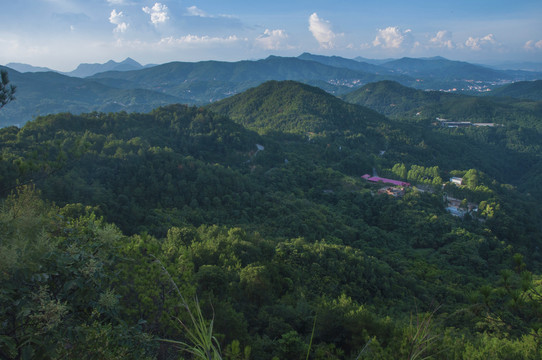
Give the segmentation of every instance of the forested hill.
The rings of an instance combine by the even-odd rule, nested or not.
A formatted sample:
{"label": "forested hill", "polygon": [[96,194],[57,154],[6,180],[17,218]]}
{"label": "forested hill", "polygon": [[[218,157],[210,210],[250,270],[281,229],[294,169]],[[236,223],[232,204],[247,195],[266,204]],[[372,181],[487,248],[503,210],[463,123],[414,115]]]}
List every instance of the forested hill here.
{"label": "forested hill", "polygon": [[173,62],[138,71],[120,72],[105,72],[88,78],[106,84],[122,84],[127,87],[132,87],[160,89],[164,93],[185,99],[190,99],[192,103],[204,104],[218,100],[240,92],[270,80],[294,80],[320,86],[331,92],[344,92],[351,85],[361,82],[368,82],[380,80],[380,76],[374,74],[355,71],[350,69],[330,66],[313,61],[307,61],[296,58],[288,58],[272,56],[265,59],[254,61],[224,62],[218,61],[204,61],[195,63],[179,62]]}
{"label": "forested hill", "polygon": [[342,95],[341,98],[347,102],[369,107],[387,116],[395,117],[399,116],[404,117],[408,116],[413,118],[418,112],[423,113],[425,118],[432,117],[434,114],[425,114],[424,109],[434,107],[441,104],[443,100],[453,101],[461,97],[461,95],[451,94],[442,92],[432,91],[427,92],[404,86],[394,81],[382,81],[368,84],[347,94]]}
{"label": "forested hill", "polygon": [[[541,143],[537,128],[506,127],[451,129],[424,123],[391,120],[367,108],[346,103],[321,90],[294,82],[269,82],[209,108],[173,104],[147,113],[115,113],[61,114],[39,117],[21,127],[0,128],[0,280],[0,357],[11,359],[40,358],[177,359],[188,354],[164,339],[192,343],[184,326],[193,327],[186,305],[202,311],[225,359],[352,359],[411,359],[430,356],[436,359],[514,358],[535,360],[541,358],[542,278],[541,181]],[[381,176],[413,184],[388,196],[389,184],[371,183],[360,176],[376,171]],[[446,210],[453,198],[462,218]],[[462,186],[449,182],[450,177],[462,177]]]}
{"label": "forested hill", "polygon": [[[297,58],[304,60],[314,61],[331,66],[351,69],[352,70],[371,73],[385,75],[392,75],[397,76],[393,71],[381,66],[376,65],[362,61],[360,61],[353,59],[347,59],[342,57],[336,56],[329,56],[317,55],[308,53],[303,53]],[[412,81],[412,78],[407,76],[402,77],[408,81]]]}
{"label": "forested hill", "polygon": [[526,81],[518,82],[510,84],[494,89],[491,93],[492,96],[510,97],[520,99],[524,99],[538,101],[542,101],[542,80],[537,80],[535,81]]}
{"label": "forested hill", "polygon": [[474,79],[486,81],[492,79],[506,78],[505,72],[495,70],[482,66],[460,61],[453,61],[440,57],[422,59],[405,57],[400,59],[390,61],[380,65],[385,68],[390,69],[402,74],[407,74],[413,77],[430,78],[441,80]]}
{"label": "forested hill", "polygon": [[245,92],[209,105],[209,109],[226,115],[248,128],[263,132],[276,131],[303,134],[309,132],[317,133],[341,131],[349,131],[355,133],[363,133],[368,125],[388,121],[385,117],[367,108],[346,103],[332,95],[318,88],[292,81],[269,81],[257,87],[250,89]]}
{"label": "forested hill", "polygon": [[382,82],[371,83],[340,97],[348,102],[368,107],[392,118],[414,120],[433,120],[437,117],[444,118],[450,121],[467,121],[493,123],[510,125],[519,124],[530,127],[539,127],[542,116],[540,109],[540,103],[520,101],[511,99],[505,100],[489,97],[472,96],[435,91],[426,91],[413,89],[392,81],[380,81]]}
{"label": "forested hill", "polygon": [[16,100],[4,107],[0,113],[0,127],[11,125],[21,126],[27,121],[37,116],[62,112],[70,112],[76,114],[94,111],[108,112],[121,111],[134,112],[132,111],[146,112],[163,105],[179,102],[181,99],[156,91],[139,88],[121,89],[116,86],[111,86],[75,77],[68,76],[53,72],[22,73],[0,66],[2,70],[8,71],[10,81],[17,86]]}

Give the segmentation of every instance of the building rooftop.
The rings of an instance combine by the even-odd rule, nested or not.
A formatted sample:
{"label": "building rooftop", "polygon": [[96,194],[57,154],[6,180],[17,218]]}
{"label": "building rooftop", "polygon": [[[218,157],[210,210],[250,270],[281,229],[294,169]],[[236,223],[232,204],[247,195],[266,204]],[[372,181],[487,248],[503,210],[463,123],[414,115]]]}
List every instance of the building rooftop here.
{"label": "building rooftop", "polygon": [[407,187],[411,185],[410,183],[391,179],[383,178],[376,176],[371,177],[370,175],[366,174],[361,177],[369,181],[377,183],[380,182],[390,184]]}

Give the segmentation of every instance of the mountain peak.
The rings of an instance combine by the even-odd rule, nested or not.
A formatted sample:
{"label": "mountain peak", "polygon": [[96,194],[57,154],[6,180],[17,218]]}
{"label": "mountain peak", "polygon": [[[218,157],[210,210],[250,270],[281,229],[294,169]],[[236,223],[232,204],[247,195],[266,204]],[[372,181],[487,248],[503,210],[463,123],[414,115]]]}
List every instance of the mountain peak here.
{"label": "mountain peak", "polygon": [[326,92],[319,88],[298,82],[288,80],[286,81],[269,81],[246,91],[210,105],[211,110],[228,115],[235,121],[253,130],[260,132],[278,131],[302,134],[309,132],[319,133],[324,132],[342,131],[366,126],[367,122],[375,120],[380,121],[386,118],[365,107],[349,104]]}
{"label": "mountain peak", "polygon": [[138,67],[141,67],[142,65],[133,59],[129,57],[126,58],[126,59],[119,63],[120,64],[130,65]]}
{"label": "mountain peak", "polygon": [[94,75],[98,73],[110,71],[126,71],[137,70],[143,68],[143,66],[134,60],[128,57],[120,63],[113,60],[110,60],[103,64],[97,63],[90,64],[86,63],[81,64],[73,71],[65,74],[67,75],[78,77],[86,77]]}

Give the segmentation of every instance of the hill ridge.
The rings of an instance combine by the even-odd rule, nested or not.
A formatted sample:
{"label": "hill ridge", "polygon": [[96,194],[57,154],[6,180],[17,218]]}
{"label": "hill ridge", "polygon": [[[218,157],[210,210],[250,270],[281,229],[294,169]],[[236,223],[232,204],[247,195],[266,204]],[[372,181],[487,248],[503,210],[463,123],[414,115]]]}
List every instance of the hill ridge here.
{"label": "hill ridge", "polygon": [[283,81],[269,81],[242,93],[209,105],[212,110],[229,116],[234,120],[249,128],[260,132],[279,131],[294,133],[303,133],[310,132],[319,133],[331,131],[343,131],[365,126],[368,122],[385,121],[385,117],[368,108],[356,105],[349,104],[319,88],[291,80]]}

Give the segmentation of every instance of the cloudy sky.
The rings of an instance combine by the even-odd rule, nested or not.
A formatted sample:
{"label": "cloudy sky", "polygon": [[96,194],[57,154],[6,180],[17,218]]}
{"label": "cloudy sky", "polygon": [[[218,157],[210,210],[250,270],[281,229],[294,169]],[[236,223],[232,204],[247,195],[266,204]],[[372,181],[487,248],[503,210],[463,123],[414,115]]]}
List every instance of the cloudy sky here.
{"label": "cloudy sky", "polygon": [[0,64],[18,62],[65,71],[73,70],[79,63],[102,63],[112,59],[120,62],[128,56],[143,64],[176,61],[223,60],[230,61],[265,58],[269,55],[296,56],[304,52],[353,58],[359,56],[370,58],[441,56],[451,59],[480,62],[519,61],[542,61],[542,1],[538,0],[378,0],[276,0],[270,1],[220,0],[4,0],[0,13]]}

